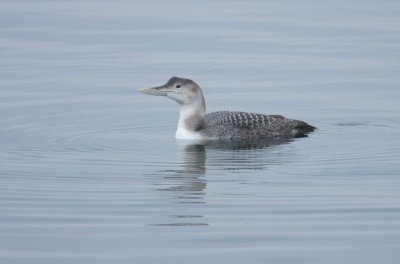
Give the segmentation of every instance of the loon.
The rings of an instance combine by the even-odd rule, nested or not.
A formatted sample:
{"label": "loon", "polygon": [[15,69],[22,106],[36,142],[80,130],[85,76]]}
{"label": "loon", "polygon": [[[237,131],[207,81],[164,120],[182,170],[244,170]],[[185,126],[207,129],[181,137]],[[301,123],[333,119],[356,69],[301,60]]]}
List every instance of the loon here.
{"label": "loon", "polygon": [[280,115],[268,115],[256,113],[251,113],[235,111],[219,111],[206,114],[206,106],[202,91],[199,85],[195,82],[191,80],[177,77],[171,77],[166,84],[156,87],[138,89],[139,92],[151,95],[162,96],[172,99],[179,103],[181,107],[177,130],[175,136],[178,139],[207,140],[212,139],[244,139],[267,138],[271,139],[278,138],[305,137],[307,133],[312,132],[315,128],[305,122],[286,118]]}

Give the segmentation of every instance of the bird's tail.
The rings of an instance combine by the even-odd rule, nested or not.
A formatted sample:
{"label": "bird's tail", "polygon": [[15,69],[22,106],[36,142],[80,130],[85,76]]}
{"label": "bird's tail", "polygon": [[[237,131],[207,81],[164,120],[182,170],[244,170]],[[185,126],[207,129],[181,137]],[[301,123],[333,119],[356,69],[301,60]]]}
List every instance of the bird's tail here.
{"label": "bird's tail", "polygon": [[315,127],[310,125],[305,122],[296,120],[296,124],[295,124],[294,128],[296,131],[295,137],[306,137],[308,133],[312,132],[317,128]]}

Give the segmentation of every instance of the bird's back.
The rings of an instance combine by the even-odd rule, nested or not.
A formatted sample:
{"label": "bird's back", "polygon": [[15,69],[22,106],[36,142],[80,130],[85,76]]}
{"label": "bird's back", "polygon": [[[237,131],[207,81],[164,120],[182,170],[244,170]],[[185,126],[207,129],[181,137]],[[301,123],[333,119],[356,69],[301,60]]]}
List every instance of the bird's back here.
{"label": "bird's back", "polygon": [[218,112],[213,112],[205,115],[204,123],[204,127],[201,131],[204,137],[213,138],[223,138],[227,139],[234,138],[243,138],[264,137],[268,138],[281,137],[301,137],[314,130],[315,128],[302,121],[292,119],[288,119],[280,115],[268,115],[255,113],[224,111],[220,111]]}

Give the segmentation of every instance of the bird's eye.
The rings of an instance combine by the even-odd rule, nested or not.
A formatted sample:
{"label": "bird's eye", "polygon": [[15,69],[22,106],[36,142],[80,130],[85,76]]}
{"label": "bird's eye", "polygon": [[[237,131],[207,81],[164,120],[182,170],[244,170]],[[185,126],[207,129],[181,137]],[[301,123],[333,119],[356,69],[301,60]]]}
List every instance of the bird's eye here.
{"label": "bird's eye", "polygon": [[182,86],[178,84],[177,86],[176,84],[176,88],[180,88]]}

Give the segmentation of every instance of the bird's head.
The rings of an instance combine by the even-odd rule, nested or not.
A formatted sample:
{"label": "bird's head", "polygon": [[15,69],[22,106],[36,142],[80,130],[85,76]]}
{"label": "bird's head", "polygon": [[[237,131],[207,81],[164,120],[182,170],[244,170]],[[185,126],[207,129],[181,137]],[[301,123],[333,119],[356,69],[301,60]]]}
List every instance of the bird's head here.
{"label": "bird's head", "polygon": [[166,84],[156,87],[139,89],[138,91],[142,93],[159,96],[164,96],[171,99],[176,101],[182,105],[190,105],[195,103],[204,102],[203,94],[199,86],[193,80],[176,77],[171,77]]}

